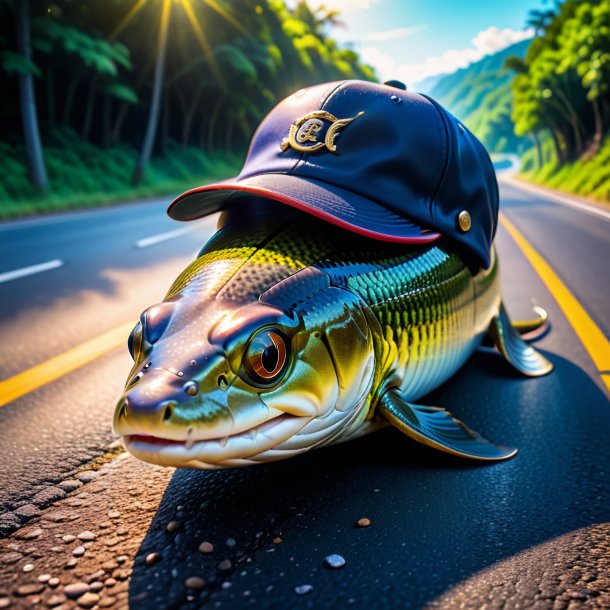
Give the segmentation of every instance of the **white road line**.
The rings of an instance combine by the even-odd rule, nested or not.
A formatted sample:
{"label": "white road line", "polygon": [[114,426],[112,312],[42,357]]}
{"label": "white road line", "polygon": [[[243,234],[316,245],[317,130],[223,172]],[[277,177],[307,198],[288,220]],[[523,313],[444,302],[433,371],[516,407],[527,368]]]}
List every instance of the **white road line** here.
{"label": "white road line", "polygon": [[169,240],[173,239],[193,231],[198,227],[194,226],[190,226],[188,227],[174,230],[138,240],[135,244],[137,248],[144,248]]}
{"label": "white road line", "polygon": [[46,262],[2,273],[0,273],[0,284],[24,277],[40,273],[63,266],[63,261],[59,259],[55,259]]}
{"label": "white road line", "polygon": [[589,204],[568,198],[528,184],[524,184],[520,181],[510,179],[503,179],[511,185],[519,189],[533,193],[567,206],[604,219],[610,222],[610,212]]}

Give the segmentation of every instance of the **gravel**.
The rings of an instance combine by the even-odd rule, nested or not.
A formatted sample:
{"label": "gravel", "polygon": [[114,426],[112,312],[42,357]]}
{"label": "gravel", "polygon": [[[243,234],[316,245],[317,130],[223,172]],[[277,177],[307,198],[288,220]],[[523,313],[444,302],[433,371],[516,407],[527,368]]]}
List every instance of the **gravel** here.
{"label": "gravel", "polygon": [[341,555],[335,554],[330,554],[325,559],[325,565],[330,568],[335,569],[341,568],[345,566],[346,561]]}
{"label": "gravel", "polygon": [[311,593],[314,589],[314,587],[310,584],[305,584],[294,587],[294,590],[297,595],[305,595]]}
{"label": "gravel", "polygon": [[72,584],[66,585],[63,589],[64,594],[71,599],[75,599],[90,591],[88,590],[90,589],[89,585],[83,582],[78,582]]}
{"label": "gravel", "polygon": [[209,542],[205,541],[199,545],[199,551],[205,554],[209,554],[213,553],[214,549],[214,545]]}

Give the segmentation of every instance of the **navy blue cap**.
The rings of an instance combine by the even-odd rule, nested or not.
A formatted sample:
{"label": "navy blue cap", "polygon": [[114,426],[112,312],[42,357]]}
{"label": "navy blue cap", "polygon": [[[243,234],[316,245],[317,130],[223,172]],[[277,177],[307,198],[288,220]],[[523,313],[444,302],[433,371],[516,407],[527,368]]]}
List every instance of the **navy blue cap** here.
{"label": "navy blue cap", "polygon": [[246,192],[269,198],[302,210],[346,229],[378,240],[403,243],[428,243],[445,235],[463,247],[481,266],[489,267],[490,251],[497,224],[499,198],[495,171],[486,150],[473,134],[439,104],[430,98],[391,86],[353,80],[323,84],[300,90],[278,104],[261,123],[253,137],[244,167],[236,178],[195,188],[179,196],[168,208],[169,217],[182,221],[196,219],[221,209],[234,192]]}

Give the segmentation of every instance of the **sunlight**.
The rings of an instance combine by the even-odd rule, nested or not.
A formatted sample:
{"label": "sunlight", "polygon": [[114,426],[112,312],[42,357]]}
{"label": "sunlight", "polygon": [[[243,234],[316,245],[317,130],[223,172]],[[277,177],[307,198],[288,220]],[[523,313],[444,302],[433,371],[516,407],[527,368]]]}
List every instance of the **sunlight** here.
{"label": "sunlight", "polygon": [[147,0],[137,0],[136,2],[121,21],[119,23],[114,31],[109,38],[110,40],[114,40],[129,24],[144,5]]}

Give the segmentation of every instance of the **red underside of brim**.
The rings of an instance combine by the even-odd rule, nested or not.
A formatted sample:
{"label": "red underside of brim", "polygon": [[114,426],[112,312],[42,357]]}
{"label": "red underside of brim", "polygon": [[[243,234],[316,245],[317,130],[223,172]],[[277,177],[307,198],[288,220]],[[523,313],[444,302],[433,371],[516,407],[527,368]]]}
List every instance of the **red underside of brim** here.
{"label": "red underside of brim", "polygon": [[168,214],[173,207],[191,195],[211,191],[235,191],[244,192],[264,197],[290,206],[354,233],[370,238],[386,242],[415,244],[430,243],[440,238],[441,234],[427,230],[423,235],[406,236],[384,233],[358,226],[316,208],[310,206],[299,200],[263,187],[242,184],[238,182],[230,183],[225,182],[221,184],[198,187],[185,192],[174,201],[167,210]]}

